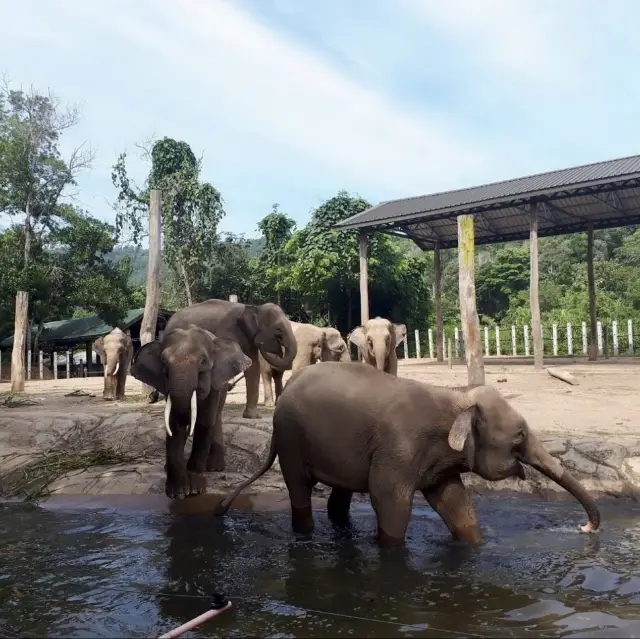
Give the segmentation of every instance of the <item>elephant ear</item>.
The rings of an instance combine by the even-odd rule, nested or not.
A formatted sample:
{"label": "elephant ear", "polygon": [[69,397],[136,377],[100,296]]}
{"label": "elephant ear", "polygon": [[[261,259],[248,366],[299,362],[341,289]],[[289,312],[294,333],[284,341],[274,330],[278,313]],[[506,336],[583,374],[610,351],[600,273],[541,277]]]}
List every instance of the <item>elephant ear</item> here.
{"label": "elephant ear", "polygon": [[448,445],[454,450],[461,452],[465,445],[472,435],[473,421],[476,415],[476,405],[472,406],[461,412],[456,418],[452,426],[448,436]]}
{"label": "elephant ear", "polygon": [[96,339],[93,343],[92,348],[94,352],[96,352],[103,362],[105,361],[106,355],[104,348],[104,339],[105,338],[101,337]]}
{"label": "elephant ear", "polygon": [[238,343],[232,340],[221,338],[216,338],[214,344],[214,360],[211,372],[211,386],[215,391],[219,391],[226,387],[229,380],[248,369],[252,364],[252,360],[244,354]]}
{"label": "elephant ear", "polygon": [[407,333],[407,326],[403,323],[398,324],[394,323],[392,327],[395,334],[395,343],[396,347],[400,345],[405,340]]}
{"label": "elephant ear", "polygon": [[166,396],[168,392],[167,382],[163,370],[161,358],[162,346],[159,341],[155,340],[141,347],[136,354],[130,368],[130,374],[135,378],[143,383],[153,387],[161,393]]}
{"label": "elephant ear", "polygon": [[245,305],[245,307],[237,319],[237,323],[240,328],[247,338],[253,342],[260,328],[259,319],[259,308],[252,305]]}
{"label": "elephant ear", "polygon": [[364,348],[366,339],[363,327],[359,326],[354,329],[348,336],[348,341],[355,344],[357,346],[362,349]]}

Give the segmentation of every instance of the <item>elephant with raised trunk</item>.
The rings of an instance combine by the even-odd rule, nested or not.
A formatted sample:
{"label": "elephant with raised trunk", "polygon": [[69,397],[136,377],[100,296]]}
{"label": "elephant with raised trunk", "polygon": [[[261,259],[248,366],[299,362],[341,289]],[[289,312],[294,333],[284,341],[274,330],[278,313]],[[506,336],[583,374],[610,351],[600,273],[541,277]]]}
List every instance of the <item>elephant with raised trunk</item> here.
{"label": "elephant with raised trunk", "polygon": [[397,358],[396,349],[406,338],[406,324],[396,324],[385,318],[377,317],[368,320],[365,324],[354,329],[348,336],[348,340],[359,347],[363,360],[367,363],[393,375],[397,375]]}
{"label": "elephant with raised trunk", "polygon": [[217,299],[210,299],[187,307],[174,314],[167,323],[165,331],[169,331],[177,327],[185,328],[190,325],[198,326],[211,332],[217,337],[231,339],[239,344],[243,353],[251,359],[251,366],[245,371],[246,393],[246,403],[243,418],[258,418],[257,405],[259,396],[260,370],[259,353],[272,366],[284,370],[290,370],[297,353],[297,343],[290,324],[281,307],[273,303],[267,303],[260,305],[251,305]]}
{"label": "elephant with raised trunk", "polygon": [[[312,324],[289,321],[297,343],[297,354],[292,365],[292,373],[306,366],[322,361],[337,361],[346,362],[351,361],[348,347],[338,330],[332,327],[319,327]],[[278,399],[283,389],[282,381],[284,370],[273,367],[260,354],[260,369],[263,385],[265,401],[265,406],[273,406]],[[273,393],[272,380],[275,386],[275,403]]]}
{"label": "elephant with raised trunk", "polygon": [[[251,359],[244,355],[238,342],[215,336],[209,331],[193,325],[167,328],[161,340],[155,340],[143,346],[137,353],[131,368],[131,374],[140,381],[151,386],[166,396],[164,423],[166,434],[166,495],[171,498],[178,498],[200,493],[206,490],[205,472],[225,470],[224,442],[222,428],[222,411],[226,398],[228,381],[251,365]],[[184,448],[187,437],[193,435],[191,455],[186,465],[184,458]]]}
{"label": "elephant with raised trunk", "polygon": [[523,418],[493,386],[481,385],[461,390],[429,385],[413,380],[390,375],[360,363],[326,362],[300,370],[287,384],[275,408],[270,452],[264,465],[253,477],[239,485],[214,511],[222,515],[240,492],[270,468],[277,455],[290,498],[293,529],[302,534],[312,533],[314,525],[311,507],[312,489],[318,481],[332,488],[327,507],[329,517],[337,526],[349,523],[350,503],[354,492],[369,493],[377,519],[379,544],[390,546],[403,544],[412,509],[414,493],[418,489],[448,527],[454,538],[472,543],[482,541],[473,505],[460,474],[470,471],[491,482],[511,477],[526,479],[525,465],[533,467],[571,493],[585,508],[589,522],[581,530],[588,532],[597,530],[601,519],[597,504],[585,489],[544,447]]}
{"label": "elephant with raised trunk", "polygon": [[133,346],[130,334],[116,327],[108,334],[95,340],[92,346],[93,350],[100,356],[104,367],[104,377],[103,400],[123,400],[125,396],[125,385],[133,354]]}

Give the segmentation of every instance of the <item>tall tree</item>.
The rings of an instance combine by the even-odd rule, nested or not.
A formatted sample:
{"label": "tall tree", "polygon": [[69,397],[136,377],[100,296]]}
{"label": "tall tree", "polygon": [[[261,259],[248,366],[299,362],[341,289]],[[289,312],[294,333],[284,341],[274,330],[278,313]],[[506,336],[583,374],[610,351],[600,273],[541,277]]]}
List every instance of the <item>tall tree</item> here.
{"label": "tall tree", "polygon": [[74,150],[65,162],[59,150],[60,136],[79,121],[79,110],[76,106],[64,107],[52,93],[40,94],[32,88],[27,91],[11,89],[6,82],[0,91],[0,212],[23,217],[23,248],[20,264],[21,270],[15,300],[14,339],[11,372],[11,387],[14,392],[23,392],[25,381],[25,342],[28,328],[29,282],[33,237],[50,225],[58,210],[58,205],[67,187],[75,184],[78,172],[89,167],[93,158],[92,152],[81,147]]}

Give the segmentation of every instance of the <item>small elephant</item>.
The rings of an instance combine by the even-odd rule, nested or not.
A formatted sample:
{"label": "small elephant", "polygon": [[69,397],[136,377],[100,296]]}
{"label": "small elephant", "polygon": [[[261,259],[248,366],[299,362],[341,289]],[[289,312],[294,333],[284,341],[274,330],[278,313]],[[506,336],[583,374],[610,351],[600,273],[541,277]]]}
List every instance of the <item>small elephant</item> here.
{"label": "small elephant", "polygon": [[414,492],[418,490],[444,521],[454,538],[476,544],[482,541],[471,499],[460,474],[470,471],[491,482],[514,476],[526,480],[523,464],[532,466],[575,496],[587,511],[588,523],[581,528],[586,533],[599,528],[600,515],[596,502],[579,482],[552,456],[529,428],[523,416],[492,386],[480,385],[463,390],[428,385],[417,381],[393,376],[357,362],[341,364],[326,362],[300,370],[287,384],[274,411],[272,437],[269,455],[261,469],[227,496],[213,512],[218,515],[224,514],[238,494],[270,468],[277,455],[290,498],[293,530],[308,535],[314,528],[311,506],[312,489],[318,481],[332,488],[327,507],[329,518],[337,525],[347,525],[353,492],[368,493],[377,518],[379,545],[402,546],[411,514]]}
{"label": "small elephant", "polygon": [[[322,361],[337,361],[346,362],[351,361],[348,347],[338,330],[332,327],[318,327],[312,324],[290,321],[291,326],[297,343],[297,354],[292,365],[292,373],[306,366]],[[273,367],[260,355],[260,371],[263,385],[265,400],[265,406],[273,406],[278,399],[283,389],[282,381],[284,370]],[[275,385],[275,403],[271,383],[272,379]]]}
{"label": "small elephant", "polygon": [[272,303],[266,303],[258,306],[239,303],[218,299],[210,299],[203,302],[193,304],[175,313],[166,324],[165,331],[169,331],[177,327],[185,328],[189,325],[193,324],[209,331],[218,337],[231,339],[239,344],[243,353],[251,359],[253,365],[245,371],[246,391],[246,403],[243,418],[258,418],[257,406],[259,395],[260,373],[260,353],[270,365],[283,370],[290,370],[297,353],[297,344],[290,324],[281,307]]}
{"label": "small elephant", "polygon": [[116,327],[108,334],[95,340],[92,346],[93,350],[100,356],[104,367],[104,377],[103,400],[123,400],[125,396],[125,385],[133,354],[133,345],[129,332],[125,332]]}
{"label": "small elephant", "polygon": [[377,317],[367,321],[364,325],[356,328],[349,334],[348,340],[358,346],[364,361],[369,364],[392,375],[397,375],[397,359],[396,348],[405,340],[407,330],[405,324],[396,324],[384,318]]}
{"label": "small elephant", "polygon": [[[192,325],[185,328],[166,329],[161,340],[155,340],[142,346],[136,355],[131,368],[132,376],[155,389],[166,396],[164,423],[166,434],[166,476],[165,493],[170,498],[179,498],[204,492],[206,488],[205,472],[225,470],[225,454],[222,427],[222,411],[226,397],[228,380],[251,366],[251,359],[244,354],[238,342],[217,337],[205,329]],[[189,435],[193,435],[192,451],[187,465],[184,459],[184,446]]]}

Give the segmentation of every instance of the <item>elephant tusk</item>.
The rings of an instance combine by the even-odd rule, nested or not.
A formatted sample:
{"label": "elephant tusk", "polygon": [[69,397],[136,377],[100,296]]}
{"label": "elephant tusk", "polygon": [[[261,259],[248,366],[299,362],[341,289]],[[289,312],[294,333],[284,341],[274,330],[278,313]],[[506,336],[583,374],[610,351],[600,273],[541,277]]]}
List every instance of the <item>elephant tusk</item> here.
{"label": "elephant tusk", "polygon": [[170,394],[167,394],[164,415],[165,429],[169,437],[173,436],[169,423],[170,414],[171,410],[171,401]]}
{"label": "elephant tusk", "polygon": [[192,436],[194,431],[197,415],[197,401],[196,392],[194,389],[191,399],[190,423],[189,436]]}
{"label": "elephant tusk", "polygon": [[115,369],[114,370],[113,375],[114,377],[117,373],[119,369],[119,359],[116,363]]}

